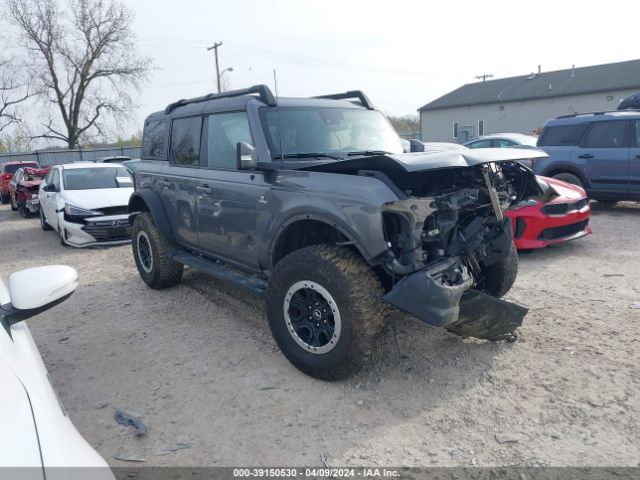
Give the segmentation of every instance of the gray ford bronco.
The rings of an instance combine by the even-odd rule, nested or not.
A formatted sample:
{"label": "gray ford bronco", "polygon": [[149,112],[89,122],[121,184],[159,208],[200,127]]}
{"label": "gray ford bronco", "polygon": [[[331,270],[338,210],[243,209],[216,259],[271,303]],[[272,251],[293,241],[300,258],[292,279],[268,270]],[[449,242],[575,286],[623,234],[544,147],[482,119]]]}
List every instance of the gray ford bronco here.
{"label": "gray ford bronco", "polygon": [[374,109],[367,97],[358,91],[312,98],[275,98],[267,86],[259,86],[175,102],[145,120],[141,158],[134,170],[135,191],[129,202],[133,254],[140,275],[150,288],[167,288],[180,282],[185,265],[263,295],[271,331],[283,354],[300,370],[319,379],[340,379],[353,373],[369,361],[391,310],[396,307],[433,326],[445,328],[460,335],[498,340],[513,339],[527,309],[499,299],[513,286],[517,272],[517,257],[512,241],[512,226],[502,212],[528,197],[541,193],[532,172],[516,161],[545,154],[512,149],[470,149],[444,146],[428,147],[414,140],[406,154],[396,132],[382,113]]}

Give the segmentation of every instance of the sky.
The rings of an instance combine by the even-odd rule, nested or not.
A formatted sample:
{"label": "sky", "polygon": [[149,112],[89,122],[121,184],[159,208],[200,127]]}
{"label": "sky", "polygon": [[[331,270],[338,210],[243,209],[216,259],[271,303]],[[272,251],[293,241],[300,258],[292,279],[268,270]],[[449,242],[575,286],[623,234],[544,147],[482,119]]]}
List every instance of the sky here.
{"label": "sky", "polygon": [[156,68],[139,98],[139,107],[129,123],[119,127],[124,135],[140,130],[145,116],[180,98],[188,98],[216,91],[214,54],[206,48],[216,42],[224,42],[219,50],[221,69],[234,68],[223,74],[232,89],[262,83],[274,86],[273,70],[277,72],[278,93],[282,96],[310,96],[358,89],[364,91],[376,106],[389,115],[415,114],[419,107],[464,84],[476,81],[476,75],[491,74],[496,78],[527,74],[538,70],[547,71],[640,58],[636,29],[623,26],[626,18],[636,18],[640,10],[639,2],[611,0],[603,2],[548,1],[524,2],[495,0],[473,1],[438,1],[280,0],[123,0],[137,13],[132,26],[137,35],[140,53],[153,58]]}

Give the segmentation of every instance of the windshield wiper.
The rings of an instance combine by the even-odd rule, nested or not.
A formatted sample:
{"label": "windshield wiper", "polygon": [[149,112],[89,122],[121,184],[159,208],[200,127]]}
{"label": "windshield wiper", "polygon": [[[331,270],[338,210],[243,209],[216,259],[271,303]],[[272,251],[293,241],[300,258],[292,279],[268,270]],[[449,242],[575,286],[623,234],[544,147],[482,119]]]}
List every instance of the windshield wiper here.
{"label": "windshield wiper", "polygon": [[355,156],[357,155],[366,156],[383,155],[391,153],[383,150],[366,150],[364,151],[356,151],[350,152],[346,155],[349,156]]}
{"label": "windshield wiper", "polygon": [[289,153],[282,155],[274,155],[274,159],[285,158],[330,158],[336,160],[342,160],[345,158],[325,153],[315,152],[306,152],[304,153]]}

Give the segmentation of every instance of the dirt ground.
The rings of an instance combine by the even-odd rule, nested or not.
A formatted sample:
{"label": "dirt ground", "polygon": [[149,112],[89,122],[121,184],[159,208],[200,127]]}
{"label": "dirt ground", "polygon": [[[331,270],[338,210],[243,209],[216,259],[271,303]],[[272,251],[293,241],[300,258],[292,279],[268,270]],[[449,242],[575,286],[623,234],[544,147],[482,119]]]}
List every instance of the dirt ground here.
{"label": "dirt ground", "polygon": [[[81,283],[76,293],[62,305],[28,322],[65,407],[77,428],[112,466],[127,464],[113,457],[135,453],[147,460],[143,465],[208,466],[294,466],[311,465],[348,466],[498,466],[640,466],[640,310],[631,306],[640,300],[640,205],[626,202],[609,209],[593,203],[592,236],[552,248],[521,255],[519,279],[507,298],[531,308],[515,344],[468,342],[418,321],[397,316],[399,353],[391,333],[376,365],[348,381],[329,384],[298,373],[280,354],[270,334],[260,301],[193,271],[186,271],[182,285],[163,291],[148,290],[137,274],[129,246],[81,250],[61,246],[54,232],[42,232],[37,219],[24,220],[0,206],[0,272],[4,278],[14,270],[46,264],[68,264],[79,270]],[[150,430],[141,438],[114,421],[114,408],[127,408],[141,413]]]}

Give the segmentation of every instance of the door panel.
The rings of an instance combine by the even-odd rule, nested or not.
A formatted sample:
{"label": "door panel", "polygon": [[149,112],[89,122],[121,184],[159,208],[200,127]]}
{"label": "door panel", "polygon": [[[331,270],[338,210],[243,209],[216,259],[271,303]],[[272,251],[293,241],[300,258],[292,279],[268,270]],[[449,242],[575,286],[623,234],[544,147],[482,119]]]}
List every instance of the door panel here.
{"label": "door panel", "polygon": [[205,129],[207,160],[207,169],[200,169],[200,177],[195,186],[198,222],[198,235],[201,249],[226,259],[258,269],[259,263],[255,240],[257,225],[257,209],[264,201],[264,195],[269,191],[261,172],[235,170],[236,146],[238,142],[253,143],[245,111],[210,115],[205,122]]}
{"label": "door panel", "polygon": [[631,133],[632,139],[631,147],[629,157],[629,189],[630,199],[636,200],[640,200],[640,120],[638,120],[633,122]]}
{"label": "door panel", "polygon": [[620,199],[624,199],[628,197],[629,190],[628,186],[629,178],[629,129],[630,123],[626,121],[604,121],[593,123],[587,132],[582,142],[572,152],[572,163],[581,166],[591,186],[592,194],[602,194]]}
{"label": "door panel", "polygon": [[201,116],[174,119],[172,123],[170,149],[170,164],[164,166],[155,184],[155,188],[161,198],[169,219],[170,225],[176,240],[184,245],[197,247],[198,243],[197,225],[196,221],[197,215],[195,203],[195,178],[199,175],[202,120]]}

